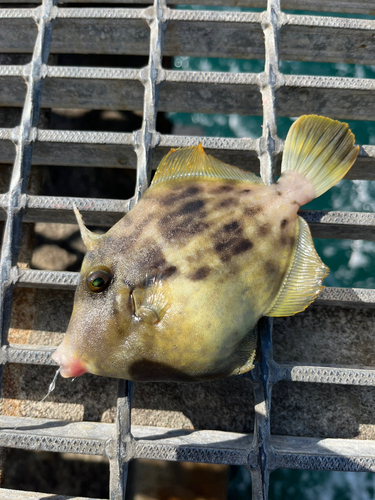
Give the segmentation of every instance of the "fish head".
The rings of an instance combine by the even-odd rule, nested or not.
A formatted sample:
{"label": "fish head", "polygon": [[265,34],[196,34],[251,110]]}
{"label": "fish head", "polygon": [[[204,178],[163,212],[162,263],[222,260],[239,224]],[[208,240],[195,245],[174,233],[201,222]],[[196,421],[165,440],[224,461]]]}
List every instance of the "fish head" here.
{"label": "fish head", "polygon": [[147,253],[145,265],[134,265],[138,262],[143,263],[145,258],[137,248],[138,261],[133,252],[119,251],[118,247],[121,243],[118,238],[118,233],[126,235],[126,221],[120,222],[104,235],[90,243],[91,234],[85,242],[88,250],[83,261],[75,297],[73,311],[64,339],[51,357],[60,365],[60,372],[63,377],[76,377],[86,372],[104,376],[132,379],[131,366],[137,363],[145,350],[150,350],[146,347],[147,339],[152,338],[163,325],[164,316],[168,308],[168,285],[162,281],[157,250],[150,248]]}

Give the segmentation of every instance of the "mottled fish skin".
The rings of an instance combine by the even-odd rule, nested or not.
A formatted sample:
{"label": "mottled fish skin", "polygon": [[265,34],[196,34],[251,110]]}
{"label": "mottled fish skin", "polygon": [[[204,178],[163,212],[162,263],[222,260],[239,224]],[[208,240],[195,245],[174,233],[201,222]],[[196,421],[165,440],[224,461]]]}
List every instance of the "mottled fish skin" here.
{"label": "mottled fish skin", "polygon": [[[254,353],[254,338],[248,343],[249,330],[272,304],[288,269],[296,242],[298,227],[296,223],[298,204],[284,195],[277,185],[268,187],[241,181],[208,179],[199,181],[193,180],[170,181],[151,187],[132,210],[102,237],[98,248],[87,253],[83,265],[72,318],[67,335],[70,345],[88,364],[89,372],[135,380],[199,380],[215,378],[237,372]],[[163,317],[156,325],[150,325],[133,318],[130,293],[144,289],[146,277],[155,272],[161,281],[162,295],[166,305]],[[105,266],[113,272],[114,279],[110,287],[100,294],[92,294],[85,285],[86,274],[97,266]]]}

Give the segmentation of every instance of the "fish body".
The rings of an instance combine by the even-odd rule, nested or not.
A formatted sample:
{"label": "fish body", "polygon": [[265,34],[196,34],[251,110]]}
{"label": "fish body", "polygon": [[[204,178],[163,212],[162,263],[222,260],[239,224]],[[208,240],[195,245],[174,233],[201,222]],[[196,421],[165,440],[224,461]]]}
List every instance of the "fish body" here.
{"label": "fish body", "polygon": [[[315,252],[307,224],[297,214],[299,207],[316,196],[322,188],[299,170],[285,169],[277,184],[266,186],[255,176],[224,164],[205,154],[201,146],[171,152],[161,163],[152,185],[135,207],[103,236],[94,235],[85,228],[78,214],[82,234],[88,250],[83,263],[72,316],[64,341],[54,355],[63,376],[76,376],[85,372],[134,380],[161,380],[190,381],[210,379],[245,372],[252,368],[256,349],[256,323],[262,315],[278,316],[292,314],[304,309],[321,290],[321,283],[328,270]],[[342,123],[317,117],[301,117],[318,126],[318,133],[335,144],[333,149],[343,165],[340,179],[354,162],[357,151],[353,144],[353,136]],[[327,148],[318,141],[318,145],[308,145],[320,158]],[[344,139],[337,146],[331,122],[337,127]],[[319,179],[325,190],[332,181],[321,175]],[[302,137],[312,140],[311,123]],[[286,156],[285,165],[295,160]],[[323,136],[328,125],[330,135]]]}

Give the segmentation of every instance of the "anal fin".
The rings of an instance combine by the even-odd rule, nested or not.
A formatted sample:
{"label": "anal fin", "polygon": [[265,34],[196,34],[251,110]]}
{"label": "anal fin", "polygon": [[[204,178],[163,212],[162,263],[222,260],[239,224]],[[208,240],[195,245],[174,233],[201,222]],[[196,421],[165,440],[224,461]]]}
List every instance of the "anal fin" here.
{"label": "anal fin", "polygon": [[270,310],[264,315],[269,316],[277,317],[293,315],[304,310],[316,297],[321,291],[323,287],[322,282],[329,272],[328,268],[321,260],[315,249],[308,224],[299,216],[299,235],[293,262],[284,280],[278,295]]}

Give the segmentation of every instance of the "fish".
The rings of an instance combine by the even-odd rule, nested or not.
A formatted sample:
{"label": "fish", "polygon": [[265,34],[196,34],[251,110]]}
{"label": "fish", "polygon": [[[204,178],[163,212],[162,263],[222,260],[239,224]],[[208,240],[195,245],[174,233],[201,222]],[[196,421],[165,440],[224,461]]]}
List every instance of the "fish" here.
{"label": "fish", "polygon": [[79,211],[75,209],[82,237],[87,249],[80,273],[71,319],[62,343],[52,355],[63,377],[76,377],[87,372],[103,376],[139,381],[165,381],[188,382],[201,381],[245,373],[253,368],[257,345],[257,322],[262,316],[277,317],[293,315],[304,310],[319,294],[328,269],[316,252],[308,225],[298,214],[299,208],[325,192],[345,175],[356,159],[359,148],[347,124],[316,115],[305,115],[296,120],[290,128],[285,142],[280,177],[274,185],[266,185],[255,175],[224,163],[205,153],[202,145],[171,150],[162,160],[149,187],[140,200],[126,215],[102,236],[87,230]]}

